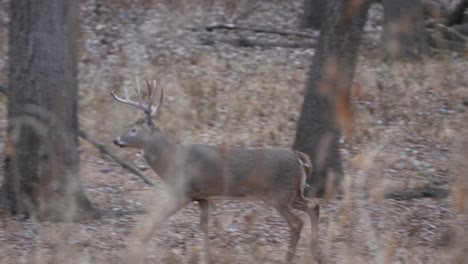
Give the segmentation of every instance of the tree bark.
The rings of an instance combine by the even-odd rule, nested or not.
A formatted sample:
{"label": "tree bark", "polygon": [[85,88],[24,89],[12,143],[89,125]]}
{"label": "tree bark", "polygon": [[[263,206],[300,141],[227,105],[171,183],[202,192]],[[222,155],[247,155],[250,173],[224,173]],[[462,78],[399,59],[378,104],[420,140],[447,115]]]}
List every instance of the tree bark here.
{"label": "tree bark", "polygon": [[424,27],[424,19],[423,8],[421,0],[383,0],[384,14],[383,41],[383,45],[387,58],[392,59],[420,59],[428,53],[428,47],[427,38]]}
{"label": "tree bark", "polygon": [[325,0],[303,0],[303,15],[301,19],[301,28],[307,28],[320,29],[322,24],[322,22],[325,18],[324,17],[324,12],[326,7],[327,1]]}
{"label": "tree bark", "polygon": [[4,86],[0,85],[0,93],[4,93],[2,94],[7,95],[7,88]]}
{"label": "tree bark", "polygon": [[451,26],[463,23],[464,15],[465,10],[468,9],[468,0],[464,0],[459,3],[448,17],[447,26]]}
{"label": "tree bark", "polygon": [[77,135],[78,131],[77,78],[75,39],[78,27],[77,12],[74,1],[61,0],[36,1],[32,0],[10,0],[9,57],[9,73],[8,136],[6,146],[5,180],[0,192],[1,205],[5,206],[15,215],[19,214],[53,220],[73,220],[87,212],[92,212],[92,205],[85,195],[79,179],[78,168]]}
{"label": "tree bark", "polygon": [[339,145],[340,129],[350,130],[349,123],[351,119],[350,104],[350,89],[356,63],[359,44],[370,4],[370,1],[353,0],[349,1],[341,0],[337,1],[328,1],[326,9],[326,15],[322,25],[317,49],[313,59],[309,74],[304,101],[298,123],[294,145],[294,149],[301,151],[309,155],[313,164],[313,174],[309,183],[311,187],[307,194],[310,197],[316,197],[333,196],[341,192],[340,185],[343,175]]}

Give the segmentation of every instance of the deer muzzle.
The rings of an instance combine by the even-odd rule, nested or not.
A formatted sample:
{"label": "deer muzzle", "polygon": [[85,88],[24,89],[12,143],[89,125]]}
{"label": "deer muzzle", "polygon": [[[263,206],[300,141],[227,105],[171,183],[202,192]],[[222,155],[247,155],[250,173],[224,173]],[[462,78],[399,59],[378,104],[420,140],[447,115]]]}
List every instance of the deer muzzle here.
{"label": "deer muzzle", "polygon": [[122,148],[127,146],[125,144],[120,138],[120,137],[116,139],[113,141],[114,144]]}

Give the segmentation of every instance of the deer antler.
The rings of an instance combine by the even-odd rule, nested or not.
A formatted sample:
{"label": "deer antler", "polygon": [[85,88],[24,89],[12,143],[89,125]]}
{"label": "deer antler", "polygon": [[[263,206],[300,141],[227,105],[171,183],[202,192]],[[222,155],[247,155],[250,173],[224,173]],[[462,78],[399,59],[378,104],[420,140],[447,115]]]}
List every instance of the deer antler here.
{"label": "deer antler", "polygon": [[156,82],[154,79],[152,87],[146,79],[148,91],[148,98],[147,102],[144,102],[142,96],[141,91],[141,87],[140,82],[138,76],[136,78],[136,85],[135,90],[138,96],[139,101],[134,101],[129,98],[128,91],[125,87],[124,89],[125,93],[125,98],[121,98],[116,94],[115,90],[111,91],[111,94],[116,101],[135,107],[144,111],[148,118],[151,118],[156,116],[163,102],[164,95],[163,88],[161,90],[161,94],[159,102],[157,106],[153,106],[154,100],[156,93]]}
{"label": "deer antler", "polygon": [[[164,89],[162,88],[160,93],[160,97],[158,105],[156,107],[152,107],[152,110],[151,115],[156,117],[159,110],[159,109],[163,103],[164,95]],[[152,103],[154,100],[155,93],[151,93],[150,99]],[[156,88],[156,82],[157,81],[153,80],[153,92]]]}

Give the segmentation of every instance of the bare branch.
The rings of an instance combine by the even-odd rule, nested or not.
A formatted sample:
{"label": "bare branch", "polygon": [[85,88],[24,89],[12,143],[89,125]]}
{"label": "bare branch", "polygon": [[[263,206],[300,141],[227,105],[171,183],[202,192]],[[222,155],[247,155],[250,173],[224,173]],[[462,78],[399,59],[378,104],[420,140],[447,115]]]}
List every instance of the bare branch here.
{"label": "bare branch", "polygon": [[[292,36],[304,38],[318,38],[315,35],[308,33],[289,30],[286,29],[284,30],[273,29],[251,25],[230,24],[228,23],[223,23],[219,24],[214,24],[200,27],[206,31],[221,30],[221,29],[228,30],[238,30],[251,31],[255,33],[266,33],[279,35],[284,36]],[[192,27],[191,30],[196,30],[201,28],[196,27]]]}
{"label": "bare branch", "polygon": [[89,137],[85,131],[81,130],[79,132],[79,136],[91,144],[99,150],[100,152],[105,154],[111,157],[112,159],[123,167],[127,169],[131,172],[136,175],[141,179],[147,184],[151,186],[155,186],[154,185],[145,175],[140,172],[141,171],[128,162],[117,156],[115,153],[105,146]]}
{"label": "bare branch", "polygon": [[396,190],[385,193],[384,197],[387,199],[400,200],[406,200],[426,198],[439,199],[443,199],[449,195],[449,191],[445,189],[437,187],[431,186],[425,186],[425,187],[403,190]]}
{"label": "bare branch", "polygon": [[246,38],[216,38],[209,36],[204,36],[199,38],[203,45],[215,45],[217,42],[224,43],[239,47],[258,47],[271,48],[275,47],[292,48],[314,48],[316,44],[315,40],[309,41],[298,42],[284,41],[270,41],[250,40]]}

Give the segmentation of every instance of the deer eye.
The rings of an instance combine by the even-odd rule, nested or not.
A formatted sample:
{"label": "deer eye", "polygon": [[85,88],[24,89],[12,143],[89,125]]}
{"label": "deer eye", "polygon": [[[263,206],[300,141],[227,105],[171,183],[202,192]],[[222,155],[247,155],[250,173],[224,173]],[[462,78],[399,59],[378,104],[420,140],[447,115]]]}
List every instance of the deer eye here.
{"label": "deer eye", "polygon": [[136,133],[136,129],[134,128],[133,127],[130,131],[130,133],[135,134]]}

